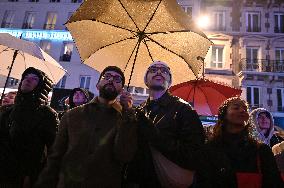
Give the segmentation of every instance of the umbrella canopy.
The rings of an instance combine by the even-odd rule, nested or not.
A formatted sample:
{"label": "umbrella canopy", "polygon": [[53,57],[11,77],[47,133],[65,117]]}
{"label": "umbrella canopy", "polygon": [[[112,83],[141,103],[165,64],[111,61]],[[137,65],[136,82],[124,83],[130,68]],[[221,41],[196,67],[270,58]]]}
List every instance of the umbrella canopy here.
{"label": "umbrella canopy", "polygon": [[71,17],[66,26],[71,33],[83,62],[101,72],[107,65],[114,65],[120,67],[131,84],[138,87],[145,87],[143,78],[147,68],[153,61],[158,60],[165,62],[169,65],[173,75],[173,83],[179,83],[196,77],[202,66],[202,60],[210,46],[212,42],[202,32],[195,28],[189,17],[176,2],[176,0],[89,0],[84,2],[76,12]]}
{"label": "umbrella canopy", "polygon": [[[12,36],[6,33],[0,33],[0,74],[6,76],[12,77],[17,79],[21,79],[21,76],[25,69],[29,67],[33,67],[42,71],[47,74],[52,81],[56,83],[63,77],[66,72],[60,64],[49,55],[45,52],[36,44],[32,42],[23,40]],[[12,68],[10,74],[9,73],[11,66]],[[15,59],[13,62],[13,56]]]}
{"label": "umbrella canopy", "polygon": [[199,115],[210,116],[214,116],[218,114],[218,109],[221,104],[227,99],[241,94],[242,90],[234,88],[208,80],[204,79],[196,79],[198,80],[193,80],[186,82],[173,86],[169,89],[172,94],[179,97],[192,104]]}

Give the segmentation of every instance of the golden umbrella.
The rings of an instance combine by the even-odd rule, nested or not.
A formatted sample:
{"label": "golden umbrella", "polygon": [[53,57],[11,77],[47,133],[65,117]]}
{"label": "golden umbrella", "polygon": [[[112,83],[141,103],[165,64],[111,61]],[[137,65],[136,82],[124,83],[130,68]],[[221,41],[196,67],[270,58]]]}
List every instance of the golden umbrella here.
{"label": "golden umbrella", "polygon": [[202,61],[211,45],[211,41],[202,32],[195,28],[190,19],[177,3],[175,0],[86,0],[72,16],[66,25],[73,37],[80,55],[83,62],[101,72],[107,65],[115,65],[123,69],[126,77],[129,81],[128,85],[130,84],[139,87],[144,87],[143,77],[148,65],[154,61],[158,60],[168,63],[173,75],[173,84],[187,81],[197,76],[202,66]]}

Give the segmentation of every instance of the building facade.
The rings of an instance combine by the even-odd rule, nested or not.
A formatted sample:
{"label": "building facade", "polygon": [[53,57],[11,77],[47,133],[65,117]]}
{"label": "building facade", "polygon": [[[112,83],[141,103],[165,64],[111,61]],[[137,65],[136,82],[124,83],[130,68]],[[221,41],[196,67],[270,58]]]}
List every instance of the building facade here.
{"label": "building facade", "polygon": [[271,111],[275,117],[275,124],[284,127],[284,29],[284,0],[184,0],[180,0],[179,3],[198,25],[202,27],[204,31],[214,44],[210,49],[205,59],[205,78],[224,83],[242,89],[242,97],[248,101],[251,109],[262,107]]}

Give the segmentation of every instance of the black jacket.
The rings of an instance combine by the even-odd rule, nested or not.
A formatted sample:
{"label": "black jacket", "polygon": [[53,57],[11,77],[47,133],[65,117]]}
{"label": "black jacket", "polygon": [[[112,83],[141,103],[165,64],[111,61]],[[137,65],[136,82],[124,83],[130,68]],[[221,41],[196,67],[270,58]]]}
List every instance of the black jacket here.
{"label": "black jacket", "polygon": [[153,165],[153,161],[149,147],[150,145],[162,153],[166,157],[173,162],[182,167],[192,170],[196,169],[195,162],[195,153],[204,143],[204,134],[201,122],[195,110],[194,111],[188,103],[167,93],[165,93],[161,98],[156,101],[152,101],[148,100],[142,104],[137,108],[138,120],[138,151],[133,161],[127,166],[127,182],[138,184],[141,187],[160,187],[160,185]]}
{"label": "black jacket", "polygon": [[58,121],[57,114],[53,109],[46,105],[38,105],[34,103],[30,103],[30,100],[25,100],[25,102],[21,101],[3,111],[0,115],[0,133],[1,137],[0,142],[0,182],[4,182],[8,180],[15,179],[26,176],[30,176],[32,182],[34,182],[43,166],[45,161],[44,160],[46,156],[45,147],[49,150],[55,138]]}
{"label": "black jacket", "polygon": [[[204,149],[200,152],[199,157],[198,164],[200,167],[197,176],[198,187],[211,188],[237,188],[237,184],[236,173],[243,172],[254,173],[258,173],[260,170],[263,178],[262,185],[263,188],[282,188],[283,184],[272,152],[270,147],[264,144],[258,143],[254,140],[248,138],[244,132],[238,134],[233,134],[225,133],[223,138],[219,140],[213,140],[207,143]],[[258,167],[257,162],[257,156],[259,156],[260,164],[260,169]]]}

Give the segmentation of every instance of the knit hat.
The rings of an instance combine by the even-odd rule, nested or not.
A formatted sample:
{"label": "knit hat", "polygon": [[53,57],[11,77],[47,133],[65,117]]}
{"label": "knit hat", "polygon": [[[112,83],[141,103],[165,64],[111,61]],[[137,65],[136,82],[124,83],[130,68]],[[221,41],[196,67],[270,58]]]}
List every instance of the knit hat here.
{"label": "knit hat", "polygon": [[102,76],[106,73],[105,72],[109,71],[113,71],[121,75],[122,79],[122,86],[124,86],[125,82],[125,77],[123,72],[119,67],[115,66],[109,66],[105,68],[101,73],[98,81],[100,81]]}
{"label": "knit hat", "polygon": [[146,86],[147,84],[147,77],[149,70],[150,67],[157,65],[162,65],[168,68],[170,76],[169,86],[167,87],[170,87],[172,83],[172,75],[169,67],[165,62],[159,61],[154,61],[148,68],[144,76],[144,82]]}

